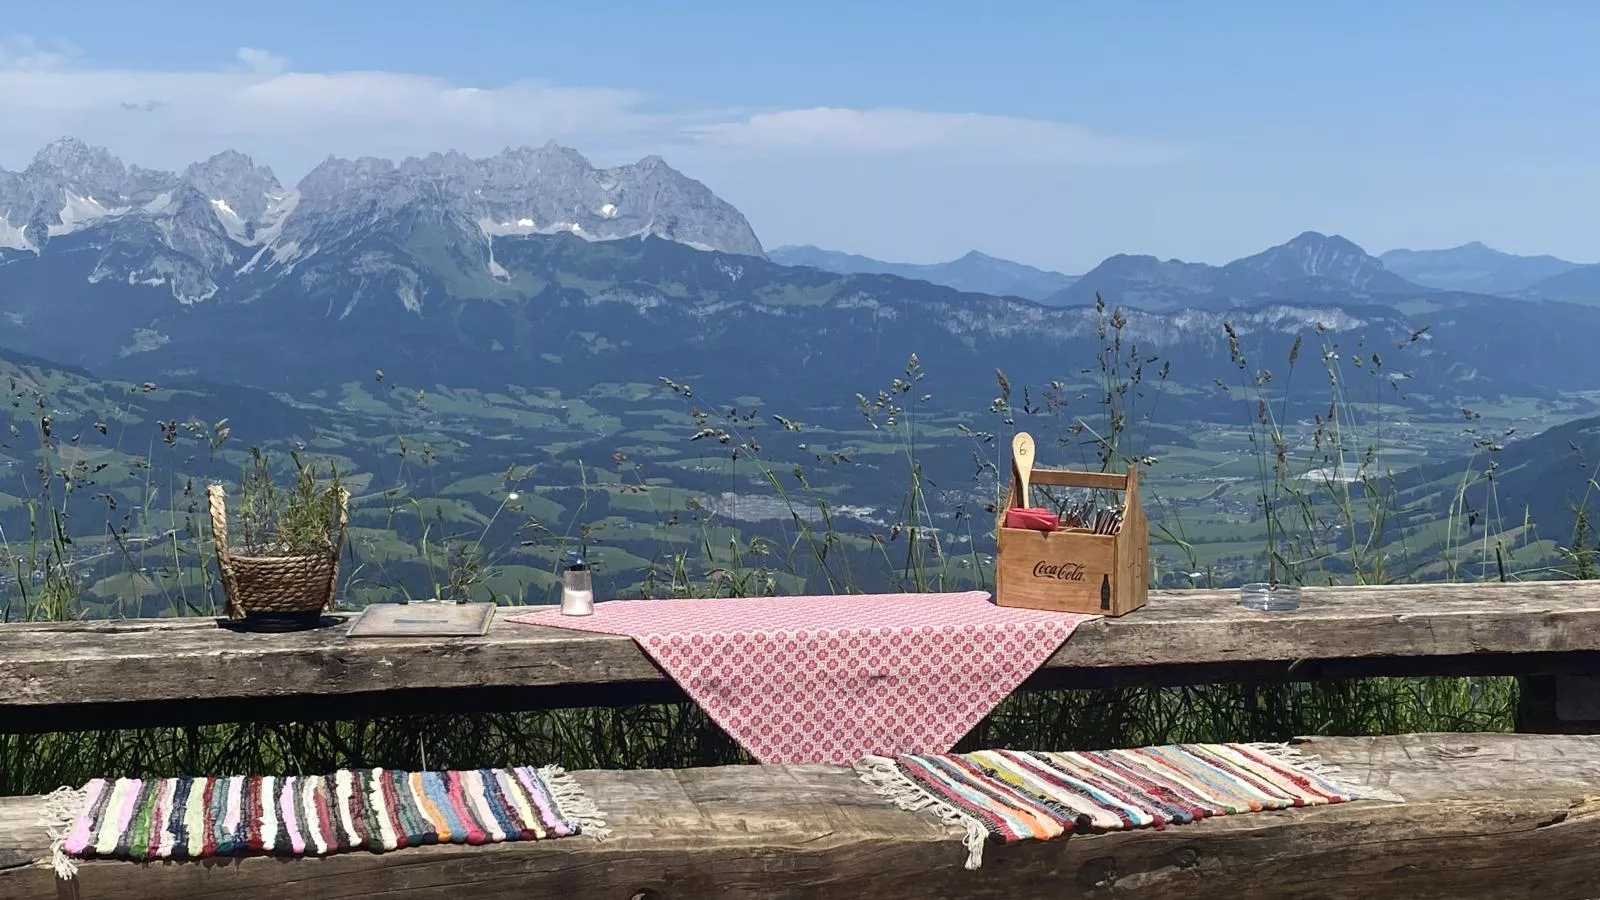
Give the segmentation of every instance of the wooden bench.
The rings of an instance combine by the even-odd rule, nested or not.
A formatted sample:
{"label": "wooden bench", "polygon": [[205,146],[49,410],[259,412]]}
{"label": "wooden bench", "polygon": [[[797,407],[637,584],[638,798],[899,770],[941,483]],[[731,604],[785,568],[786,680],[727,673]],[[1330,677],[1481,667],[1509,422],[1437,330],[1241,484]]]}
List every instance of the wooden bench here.
{"label": "wooden bench", "polygon": [[[261,858],[143,864],[85,861],[73,886],[82,898],[380,898],[492,900],[552,896],[575,900],[702,900],[706,898],[978,898],[1136,896],[1149,900],[1216,896],[1242,898],[1527,898],[1531,900],[1600,897],[1600,738],[1587,736],[1410,735],[1397,737],[1311,739],[1303,749],[1342,767],[1342,778],[1399,792],[1407,803],[1365,801],[1328,807],[1224,817],[1184,826],[988,848],[982,868],[968,872],[959,835],[924,814],[902,811],[883,800],[845,768],[807,766],[575,773],[606,813],[614,835],[603,842],[588,837],[483,847],[426,847],[379,855],[359,853],[289,861]],[[0,799],[0,900],[29,900],[57,896],[36,797]]]}
{"label": "wooden bench", "polygon": [[[346,640],[341,626],[289,635],[246,635],[218,628],[213,620],[165,620],[0,625],[0,731],[16,732],[253,720],[309,720],[410,712],[514,710],[683,700],[683,695],[633,641],[624,638],[497,622],[483,638]],[[1240,608],[1235,591],[1156,591],[1136,614],[1084,624],[1024,687],[1031,688],[1285,680],[1313,681],[1375,675],[1515,675],[1524,677],[1523,731],[1600,731],[1593,676],[1600,675],[1600,582],[1547,582],[1308,588],[1297,611],[1265,613]]]}

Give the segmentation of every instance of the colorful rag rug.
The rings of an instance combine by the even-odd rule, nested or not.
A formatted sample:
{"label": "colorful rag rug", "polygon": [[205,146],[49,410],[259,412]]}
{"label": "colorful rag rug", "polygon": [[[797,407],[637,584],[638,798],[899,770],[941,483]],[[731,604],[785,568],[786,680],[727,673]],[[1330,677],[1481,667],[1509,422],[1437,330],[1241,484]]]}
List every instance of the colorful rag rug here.
{"label": "colorful rag rug", "polygon": [[94,779],[81,789],[61,788],[46,799],[45,824],[50,828],[55,869],[63,879],[73,878],[77,858],[184,860],[248,854],[322,855],[361,850],[379,852],[430,844],[481,844],[552,839],[581,833],[602,836],[607,833],[595,807],[569,775],[557,767],[415,772],[379,769],[341,770],[326,776],[259,776]]}
{"label": "colorful rag rug", "polygon": [[1030,752],[995,750],[961,754],[866,757],[856,765],[864,780],[905,810],[933,809],[945,822],[965,828],[968,870],[980,867],[985,841],[1007,844],[1028,840],[1051,840],[1065,835],[1186,824],[1211,816],[1339,803],[1361,799],[1401,801],[1394,793],[1336,781],[1336,769],[1283,744],[1187,744],[1088,752]]}
{"label": "colorful rag rug", "polygon": [[1098,617],[995,606],[984,591],[960,593],[619,601],[600,602],[588,617],[563,616],[554,608],[510,617],[510,621],[632,637],[702,709],[757,760],[767,764],[823,763],[848,766],[868,754],[944,753],[1057,650],[1079,624]]}

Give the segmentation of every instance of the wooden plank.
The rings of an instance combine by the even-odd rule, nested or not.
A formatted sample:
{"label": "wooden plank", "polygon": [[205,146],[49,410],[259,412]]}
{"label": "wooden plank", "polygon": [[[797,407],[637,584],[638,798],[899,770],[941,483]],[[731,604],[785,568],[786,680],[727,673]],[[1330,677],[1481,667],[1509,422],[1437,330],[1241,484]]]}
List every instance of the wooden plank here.
{"label": "wooden plank", "polygon": [[[419,701],[428,692],[493,692],[534,705],[592,705],[609,689],[671,695],[671,682],[630,639],[498,622],[479,638],[344,640],[341,627],[289,635],[247,635],[216,628],[213,621],[136,620],[58,625],[0,625],[0,731],[30,710],[65,716],[73,705],[177,701],[212,698],[220,711],[253,714],[233,701],[305,698],[324,709],[341,696],[360,703],[401,690]],[[1485,670],[1534,671],[1544,662],[1560,663],[1569,674],[1600,673],[1600,582],[1538,582],[1534,583],[1307,588],[1298,611],[1265,613],[1240,608],[1234,591],[1154,591],[1147,607],[1125,617],[1088,622],[1046,663],[1040,677],[1054,686],[1084,686],[1112,674],[1121,682],[1137,671],[1156,682],[1207,667],[1259,667],[1274,672],[1340,662],[1428,670],[1427,662],[1481,661]]]}
{"label": "wooden plank", "polygon": [[1128,476],[1124,474],[1034,467],[1030,471],[1030,481],[1035,484],[1060,486],[1075,488],[1119,491],[1125,490],[1128,484]]}
{"label": "wooden plank", "polygon": [[[1393,738],[1313,738],[1304,748],[1343,768],[1345,777],[1404,793],[1406,804],[1374,802],[1218,818],[1192,825],[987,849],[983,868],[967,872],[958,835],[926,817],[887,805],[847,770],[828,767],[731,767],[670,771],[576,773],[607,813],[615,835],[605,842],[584,838],[477,848],[439,847],[301,860],[252,859],[147,865],[88,861],[79,872],[79,895],[88,898],[342,898],[380,896],[394,900],[560,896],[574,900],[628,898],[935,898],[1096,897],[1134,893],[1147,900],[1217,896],[1244,898],[1576,898],[1600,896],[1600,869],[1593,861],[1600,834],[1600,737],[1510,735],[1408,735]],[[0,799],[0,900],[53,896],[55,877],[38,863],[45,855],[43,832],[32,824],[40,798]]]}

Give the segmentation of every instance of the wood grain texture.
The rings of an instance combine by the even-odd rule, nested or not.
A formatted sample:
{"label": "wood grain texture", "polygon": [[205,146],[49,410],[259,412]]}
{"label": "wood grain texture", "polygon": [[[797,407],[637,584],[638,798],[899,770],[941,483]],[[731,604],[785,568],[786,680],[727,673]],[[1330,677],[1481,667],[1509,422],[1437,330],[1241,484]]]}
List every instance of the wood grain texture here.
{"label": "wood grain texture", "polygon": [[[729,767],[668,771],[575,773],[605,810],[616,833],[605,842],[586,838],[474,848],[432,848],[298,860],[252,859],[188,863],[85,862],[76,887],[84,898],[346,898],[507,900],[528,897],[688,900],[704,898],[974,898],[1139,896],[1151,900],[1219,896],[1246,898],[1580,898],[1600,896],[1600,867],[1593,862],[1600,835],[1600,738],[1520,735],[1409,735],[1397,737],[1312,739],[1304,748],[1342,766],[1346,778],[1403,792],[1406,804],[1375,802],[1219,818],[1192,825],[987,849],[981,870],[966,872],[959,837],[922,814],[901,811],[883,802],[847,770],[828,767]],[[54,874],[40,866],[44,833],[33,824],[39,798],[0,799],[0,900],[55,896]]]}
{"label": "wood grain texture", "polygon": [[[320,698],[420,689],[551,688],[559,705],[586,705],[588,688],[610,685],[670,685],[670,679],[628,638],[497,622],[485,637],[345,640],[342,626],[290,635],[247,635],[217,628],[213,620],[133,620],[53,625],[0,625],[0,731],[10,709],[206,698]],[[1085,623],[1043,667],[1063,685],[1099,670],[1159,670],[1208,665],[1285,664],[1308,660],[1410,660],[1450,657],[1484,658],[1536,654],[1584,657],[1600,652],[1600,582],[1541,582],[1537,583],[1333,588],[1308,588],[1297,611],[1268,613],[1240,608],[1234,591],[1155,591],[1146,607],[1128,616]]]}

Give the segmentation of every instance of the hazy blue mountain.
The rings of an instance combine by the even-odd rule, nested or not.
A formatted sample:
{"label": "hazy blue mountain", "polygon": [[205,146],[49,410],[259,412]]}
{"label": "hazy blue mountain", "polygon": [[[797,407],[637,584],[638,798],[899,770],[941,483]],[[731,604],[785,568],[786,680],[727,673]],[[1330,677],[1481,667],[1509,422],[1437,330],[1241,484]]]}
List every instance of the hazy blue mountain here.
{"label": "hazy blue mountain", "polygon": [[1153,256],[1119,254],[1108,259],[1048,301],[1057,306],[1092,303],[1097,293],[1107,302],[1120,303],[1155,311],[1194,306],[1211,309],[1223,309],[1260,302],[1304,300],[1320,303],[1391,302],[1394,298],[1432,292],[1386,270],[1381,262],[1345,238],[1307,231],[1285,243],[1219,267],[1177,260],[1160,260]]}
{"label": "hazy blue mountain", "polygon": [[1600,264],[1580,266],[1538,281],[1527,287],[1515,292],[1515,296],[1543,300],[1555,300],[1592,305],[1600,305]]}
{"label": "hazy blue mountain", "polygon": [[[1574,521],[1574,505],[1587,505],[1592,522],[1600,522],[1600,496],[1592,487],[1596,460],[1600,458],[1600,416],[1570,421],[1533,435],[1490,433],[1480,435],[1481,448],[1473,456],[1430,462],[1399,473],[1395,484],[1400,525],[1426,525],[1448,516],[1459,493],[1464,497],[1467,514],[1480,518],[1497,514],[1504,520],[1490,524],[1492,531],[1520,526],[1525,518],[1539,525],[1538,539],[1552,539],[1568,547]],[[1412,548],[1422,557],[1430,556],[1430,548]],[[1493,465],[1493,480],[1483,475]]]}
{"label": "hazy blue mountain", "polygon": [[1452,248],[1420,251],[1397,249],[1383,253],[1379,258],[1388,269],[1418,284],[1448,290],[1458,290],[1489,294],[1522,291],[1543,280],[1580,268],[1580,264],[1547,255],[1523,256],[1500,252],[1477,241]]}
{"label": "hazy blue mountain", "polygon": [[[589,242],[571,235],[497,236],[483,259],[469,254],[476,240],[439,205],[412,204],[290,266],[246,271],[203,302],[179,303],[164,286],[92,277],[109,259],[137,259],[159,236],[129,223],[105,223],[53,241],[46,251],[0,263],[0,343],[131,381],[189,376],[297,393],[388,371],[396,381],[502,390],[507,385],[548,385],[564,389],[600,382],[652,382],[661,375],[695,383],[708,396],[781,396],[794,407],[833,409],[862,388],[864,366],[895,370],[914,352],[924,361],[928,387],[953,405],[989,402],[997,366],[1019,383],[1039,384],[1076,373],[1100,350],[1099,320],[1091,307],[1056,309],[1020,299],[995,298],[887,275],[847,275],[783,266],[758,257],[700,251],[666,240]],[[1190,305],[1163,313],[1132,310],[1120,338],[1171,363],[1174,380],[1208,389],[1186,401],[1191,416],[1221,415],[1231,400],[1207,392],[1217,378],[1236,381],[1223,326],[1232,325],[1251,357],[1267,365],[1285,359],[1294,340],[1379,349],[1390,358],[1388,374],[1410,399],[1437,404],[1463,393],[1499,396],[1587,388],[1600,378],[1600,365],[1587,336],[1600,331],[1600,309],[1545,303],[1543,319],[1504,316],[1504,299],[1442,294],[1423,316],[1329,292],[1322,302],[1277,300],[1217,311]],[[1433,326],[1414,353],[1396,352],[1422,324]]]}
{"label": "hazy blue mountain", "polygon": [[[41,156],[40,173],[13,176],[9,194],[24,240],[0,256],[0,344],[132,382],[190,377],[294,392],[316,390],[385,369],[403,383],[481,387],[646,382],[665,376],[700,382],[710,396],[768,395],[831,410],[861,389],[864,365],[896,370],[914,352],[947,402],[988,404],[997,366],[1023,384],[1076,376],[1102,345],[1092,292],[1134,307],[1120,338],[1172,363],[1173,379],[1210,390],[1215,378],[1236,379],[1223,327],[1230,324],[1253,359],[1282,360],[1297,337],[1383,351],[1404,394],[1443,403],[1460,392],[1493,395],[1592,388],[1600,373],[1589,335],[1600,332],[1600,309],[1549,302],[1534,316],[1506,317],[1504,298],[1414,288],[1394,295],[1377,290],[1404,287],[1350,242],[1311,233],[1223,267],[1115,256],[1084,277],[1076,308],[1062,309],[884,274],[847,274],[783,265],[745,251],[741,215],[656,162],[644,161],[628,178],[646,197],[616,189],[627,235],[653,207],[662,215],[640,240],[594,240],[593,229],[498,228],[519,195],[534,211],[595,186],[576,155],[554,147],[477,162],[451,155],[397,165],[383,160],[329,161],[290,191],[240,155],[223,155],[176,177],[124,169],[105,153],[66,143]],[[1186,400],[1198,416],[1231,402],[1201,392]],[[696,249],[718,234],[733,235],[734,250]],[[676,219],[650,205],[672,199]],[[96,202],[56,207],[56,196]]]}
{"label": "hazy blue mountain", "polygon": [[[4,348],[0,353],[0,396],[10,402],[12,422],[21,428],[0,440],[0,458],[9,463],[36,455],[41,438],[66,446],[113,445],[121,462],[132,462],[148,451],[159,422],[175,423],[187,434],[226,424],[235,447],[303,439],[328,428],[334,419],[328,411],[304,404],[289,403],[270,393],[246,386],[181,378],[160,382],[121,382],[104,379],[84,369]],[[100,477],[105,483],[128,473],[118,471]],[[50,419],[50,431],[40,435],[44,418]],[[8,506],[0,512],[17,513],[16,506]]]}
{"label": "hazy blue mountain", "polygon": [[1371,294],[1409,293],[1419,286],[1388,270],[1380,260],[1342,236],[1307,231],[1285,243],[1228,264],[1224,269],[1259,274],[1274,283],[1293,282],[1302,279],[1320,279],[1340,288]]}
{"label": "hazy blue mountain", "polygon": [[864,256],[827,250],[807,245],[778,247],[767,252],[768,257],[784,265],[811,267],[842,274],[886,274],[938,284],[964,291],[1004,296],[1015,296],[1042,301],[1070,286],[1077,278],[972,251],[955,260],[934,264],[919,264],[887,262]]}
{"label": "hazy blue mountain", "polygon": [[1174,259],[1162,260],[1150,255],[1119,254],[1110,257],[1082,276],[1072,285],[1049,299],[1049,304],[1063,306],[1080,306],[1092,304],[1098,295],[1108,303],[1123,304],[1151,311],[1171,310],[1197,302],[1209,304],[1218,296],[1228,301],[1256,296],[1266,281],[1249,273],[1240,275],[1201,263],[1191,263]]}

